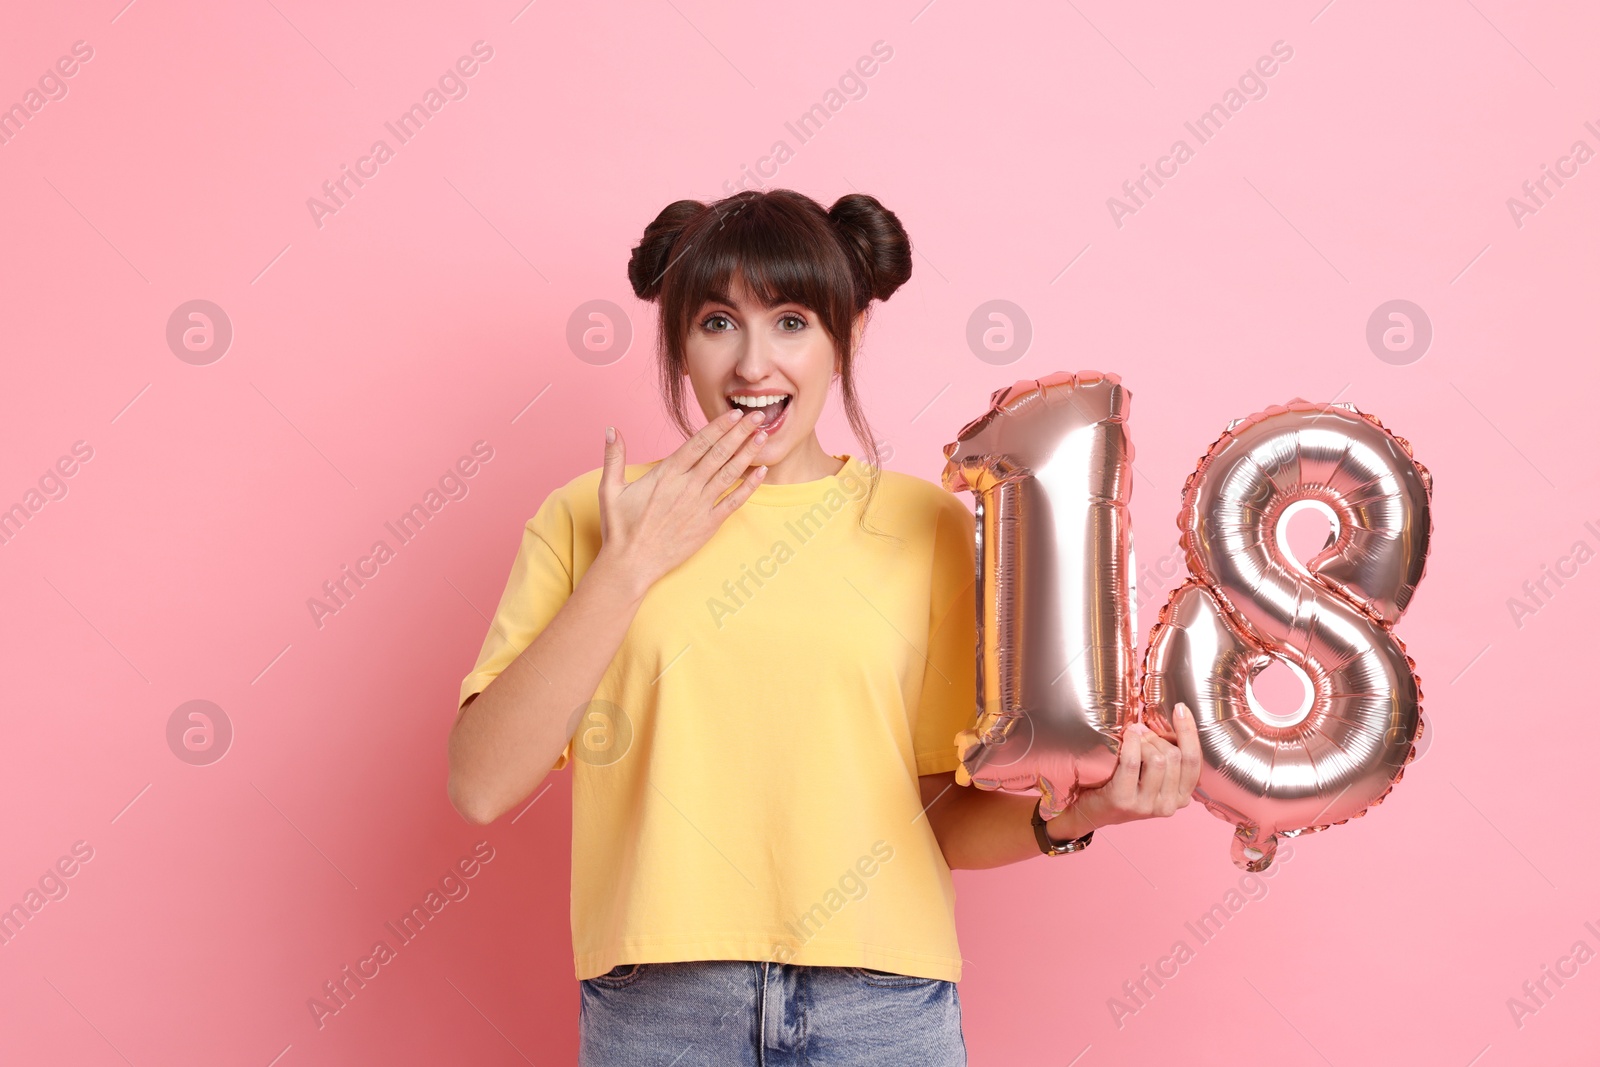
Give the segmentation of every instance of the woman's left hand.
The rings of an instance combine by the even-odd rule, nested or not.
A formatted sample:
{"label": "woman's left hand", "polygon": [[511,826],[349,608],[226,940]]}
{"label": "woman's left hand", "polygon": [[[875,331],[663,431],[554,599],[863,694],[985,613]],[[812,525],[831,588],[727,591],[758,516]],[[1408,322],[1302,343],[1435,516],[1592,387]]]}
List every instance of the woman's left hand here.
{"label": "woman's left hand", "polygon": [[1188,707],[1180,702],[1173,710],[1177,744],[1168,741],[1140,722],[1125,726],[1118,764],[1112,776],[1103,786],[1082,792],[1074,806],[1092,827],[1150,818],[1168,817],[1189,804],[1199,776],[1202,761],[1197,729]]}

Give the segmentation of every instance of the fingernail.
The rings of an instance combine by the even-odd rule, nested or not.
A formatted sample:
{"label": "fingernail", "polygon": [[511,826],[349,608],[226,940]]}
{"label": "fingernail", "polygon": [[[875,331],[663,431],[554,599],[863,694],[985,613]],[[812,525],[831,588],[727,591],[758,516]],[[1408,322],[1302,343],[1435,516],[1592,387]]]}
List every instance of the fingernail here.
{"label": "fingernail", "polygon": [[758,424],[764,421],[764,411],[758,410],[751,412],[750,417]]}
{"label": "fingernail", "polygon": [[614,426],[606,426],[606,435],[605,433],[607,443],[615,443],[615,431]]}
{"label": "fingernail", "polygon": [[1175,713],[1177,717],[1186,718],[1190,715],[1189,710],[1186,706],[1181,704],[1177,706]]}

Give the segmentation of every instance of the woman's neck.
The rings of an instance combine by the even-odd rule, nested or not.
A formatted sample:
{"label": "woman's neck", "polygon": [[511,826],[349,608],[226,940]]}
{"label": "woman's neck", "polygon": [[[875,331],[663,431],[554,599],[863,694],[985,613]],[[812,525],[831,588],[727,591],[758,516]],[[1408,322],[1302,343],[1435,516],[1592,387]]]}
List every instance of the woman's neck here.
{"label": "woman's neck", "polygon": [[762,484],[787,484],[814,481],[836,474],[843,468],[843,463],[825,452],[813,431],[807,439],[789,452],[780,463],[771,465],[762,480]]}

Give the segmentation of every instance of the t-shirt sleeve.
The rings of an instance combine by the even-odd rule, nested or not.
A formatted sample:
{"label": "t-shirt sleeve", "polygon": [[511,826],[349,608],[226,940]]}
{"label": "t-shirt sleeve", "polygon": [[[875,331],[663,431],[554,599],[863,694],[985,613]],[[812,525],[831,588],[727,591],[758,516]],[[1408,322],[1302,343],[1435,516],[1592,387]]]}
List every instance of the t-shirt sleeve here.
{"label": "t-shirt sleeve", "polygon": [[[473,695],[482,692],[541,633],[572,593],[571,563],[574,537],[570,510],[557,491],[552,494],[523,528],[521,542],[503,592],[473,668],[461,683],[458,709]],[[573,746],[570,739],[551,769],[560,769],[568,764]]]}
{"label": "t-shirt sleeve", "polygon": [[977,716],[976,678],[977,638],[975,595],[975,520],[959,497],[953,497],[940,509],[934,547],[927,660],[914,733],[914,750],[918,775],[955,771],[958,763],[955,734],[972,726]]}

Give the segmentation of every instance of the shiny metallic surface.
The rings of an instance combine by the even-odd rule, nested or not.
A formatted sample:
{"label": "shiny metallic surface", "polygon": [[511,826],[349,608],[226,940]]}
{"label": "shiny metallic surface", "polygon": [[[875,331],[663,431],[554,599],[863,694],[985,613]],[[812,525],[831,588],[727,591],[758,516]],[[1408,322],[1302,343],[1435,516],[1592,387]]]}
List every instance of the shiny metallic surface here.
{"label": "shiny metallic surface", "polygon": [[977,498],[978,711],[976,725],[957,736],[959,784],[1021,791],[1037,787],[1046,819],[1069,807],[1080,790],[1103,785],[1116,766],[1122,728],[1133,716],[1135,643],[1130,591],[1131,534],[1128,514],[1132,453],[1126,425],[1130,396],[1116,375],[1087,371],[1018,382],[993,394],[989,411],[963,428],[957,441],[945,446],[944,488],[953,492],[972,490]]}
{"label": "shiny metallic surface", "polygon": [[[1421,737],[1421,692],[1412,661],[1391,628],[1407,608],[1423,575],[1431,530],[1431,475],[1411,457],[1408,444],[1350,405],[1324,405],[1295,401],[1234,423],[1208,451],[1186,484],[1179,524],[1192,578],[1173,593],[1152,635],[1145,661],[1141,718],[1165,737],[1174,737],[1170,714],[1179,701],[1194,711],[1206,763],[1195,795],[1216,815],[1235,824],[1233,862],[1251,871],[1270,866],[1278,839],[1320,830],[1364,814],[1398,782]],[[1250,705],[1248,682],[1277,657],[1301,669],[1311,684],[1310,706],[1298,722],[1255,712]],[[1286,507],[1307,499],[1321,502],[1337,518],[1327,547],[1303,565],[1287,553],[1278,532]]]}

